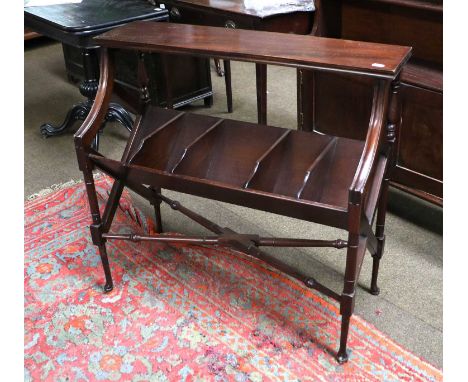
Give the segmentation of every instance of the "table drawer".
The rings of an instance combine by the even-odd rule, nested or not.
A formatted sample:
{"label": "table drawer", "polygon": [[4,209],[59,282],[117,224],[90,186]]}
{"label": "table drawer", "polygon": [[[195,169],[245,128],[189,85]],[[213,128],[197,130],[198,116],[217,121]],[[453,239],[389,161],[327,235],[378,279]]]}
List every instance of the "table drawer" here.
{"label": "table drawer", "polygon": [[255,21],[256,17],[248,15],[239,15],[212,9],[202,9],[188,6],[170,5],[166,5],[170,13],[170,21],[175,22],[188,24],[203,25],[221,27],[225,27],[243,29],[254,29]]}

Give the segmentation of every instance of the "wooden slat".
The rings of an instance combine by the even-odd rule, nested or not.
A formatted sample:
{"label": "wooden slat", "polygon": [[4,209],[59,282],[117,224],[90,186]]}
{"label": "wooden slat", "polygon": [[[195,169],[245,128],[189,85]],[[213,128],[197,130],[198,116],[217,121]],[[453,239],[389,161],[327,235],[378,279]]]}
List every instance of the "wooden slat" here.
{"label": "wooden slat", "polygon": [[382,44],[279,33],[167,23],[134,22],[109,31],[95,38],[96,44],[101,46],[168,53],[187,54],[269,64],[299,67],[339,72],[353,72],[382,77],[395,77],[403,65],[410,57],[411,48],[399,46]]}
{"label": "wooden slat", "polygon": [[182,155],[171,170],[170,172],[173,173],[182,162],[185,157],[187,153],[193,146],[207,135],[210,133],[223,122],[224,122],[224,119],[221,119],[217,121],[205,131],[193,140],[183,151]]}
{"label": "wooden slat", "polygon": [[180,113],[173,117],[169,120],[160,126],[149,134],[143,138],[141,140],[139,144],[138,148],[133,154],[130,160],[129,159],[129,163],[131,163],[138,153],[139,153],[145,142],[147,140],[158,133],[162,130],[167,127],[173,123],[185,114],[185,112],[180,112]]}
{"label": "wooden slat", "polygon": [[[190,189],[190,194],[247,207],[313,222],[327,225],[341,229],[346,229],[348,222],[347,208],[325,204],[319,202],[303,200],[281,195],[275,195],[261,191],[249,189],[243,189],[218,182],[211,181],[175,174],[170,174],[162,171],[131,164],[125,182],[127,187],[147,198],[152,197],[146,191],[142,193],[143,185],[147,185],[185,193]],[[121,178],[121,162],[90,153],[89,158],[100,170],[115,179]]]}
{"label": "wooden slat", "polygon": [[[308,168],[304,177],[304,180],[302,185],[296,196],[299,200],[301,198],[304,190],[309,180],[311,173],[316,169],[319,164],[331,149],[336,146],[337,140],[335,136],[334,138],[330,140],[330,141],[320,153],[314,160]],[[323,188],[323,183],[321,185]]]}
{"label": "wooden slat", "polygon": [[255,166],[247,181],[245,183],[243,187],[244,188],[248,188],[251,181],[257,172],[258,169],[262,161],[280,144],[291,132],[291,130],[287,130],[278,138],[256,162]]}

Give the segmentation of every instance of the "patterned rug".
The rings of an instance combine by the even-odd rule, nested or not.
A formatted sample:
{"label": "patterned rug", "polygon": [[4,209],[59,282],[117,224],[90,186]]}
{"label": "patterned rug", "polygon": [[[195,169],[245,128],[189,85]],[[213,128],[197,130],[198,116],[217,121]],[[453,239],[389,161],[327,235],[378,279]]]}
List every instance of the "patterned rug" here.
{"label": "patterned rug", "polygon": [[[442,381],[442,372],[402,348],[359,317],[353,316],[349,339],[350,359],[346,365],[338,365],[333,357],[339,341],[339,314],[336,306],[287,277],[246,256],[224,248],[115,241],[107,243],[115,287],[110,294],[102,294],[104,277],[97,251],[90,241],[89,229],[90,217],[83,184],[75,184],[25,203],[25,380],[30,381],[364,381]],[[133,207],[129,194],[124,194],[111,231],[123,233],[138,232],[151,233],[152,222]],[[97,188],[102,200],[107,197],[112,182],[103,176],[97,179]]]}

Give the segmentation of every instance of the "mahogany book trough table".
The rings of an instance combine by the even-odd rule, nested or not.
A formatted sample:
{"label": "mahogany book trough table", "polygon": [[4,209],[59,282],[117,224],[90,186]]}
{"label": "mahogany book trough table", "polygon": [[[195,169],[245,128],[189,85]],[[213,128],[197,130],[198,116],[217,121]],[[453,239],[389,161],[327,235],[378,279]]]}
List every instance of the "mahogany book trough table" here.
{"label": "mahogany book trough table", "polygon": [[[333,299],[339,303],[342,317],[340,343],[336,359],[341,363],[348,360],[346,348],[350,319],[354,309],[355,290],[366,248],[373,257],[371,293],[378,294],[377,275],[385,241],[384,230],[389,175],[395,164],[393,148],[400,118],[398,92],[400,71],[411,54],[411,48],[407,47],[305,36],[180,24],[135,22],[105,33],[94,40],[102,48],[100,84],[91,112],[74,137],[79,166],[83,173],[92,215],[91,234],[92,240],[99,250],[106,278],[105,291],[113,290],[113,285],[106,247],[106,240],[178,242],[212,245],[228,245],[264,261]],[[113,86],[113,71],[112,56],[115,49],[188,55],[286,66],[330,73],[344,73],[371,78],[373,88],[372,111],[365,140],[361,141],[342,137],[288,129],[163,109],[150,105],[146,89],[148,80],[143,64],[138,69],[142,96],[138,114],[121,160],[109,159],[92,148],[92,142],[104,121]],[[261,237],[255,234],[241,234],[220,226],[164,195],[160,189],[168,189],[275,213],[342,229],[347,234],[344,239],[324,240]],[[213,232],[212,236],[148,235],[112,233],[110,228],[124,186],[146,198],[155,207],[157,232],[162,233],[160,203],[165,203]],[[338,293],[319,283],[304,272],[293,269],[276,258],[259,250],[263,246],[290,247],[331,247],[347,250],[342,293]],[[102,216],[99,209],[92,172],[96,167],[115,179]],[[377,223],[375,233],[373,227],[374,217]]]}

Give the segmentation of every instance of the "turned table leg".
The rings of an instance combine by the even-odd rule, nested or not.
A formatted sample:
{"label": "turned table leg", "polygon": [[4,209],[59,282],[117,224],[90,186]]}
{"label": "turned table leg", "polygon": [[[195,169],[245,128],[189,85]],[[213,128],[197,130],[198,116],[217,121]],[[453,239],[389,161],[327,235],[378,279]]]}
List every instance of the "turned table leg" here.
{"label": "turned table leg", "polygon": [[72,125],[75,121],[80,120],[84,120],[88,114],[90,110],[93,102],[88,100],[84,102],[74,105],[68,112],[62,124],[58,126],[55,126],[49,123],[46,123],[40,126],[40,130],[41,134],[45,137],[55,136],[61,134]]}
{"label": "turned table leg", "polygon": [[258,122],[260,124],[267,124],[267,66],[264,64],[260,64],[256,63],[256,74],[257,96],[257,100]]}
{"label": "turned table leg", "polygon": [[356,237],[355,235],[349,235],[349,241],[350,245],[347,251],[347,262],[345,274],[345,281],[340,303],[341,324],[340,341],[339,349],[336,356],[337,361],[341,364],[347,362],[348,360],[347,344],[349,332],[350,320],[353,313],[355,296],[356,272],[356,262],[358,247]]}
{"label": "turned table leg", "polygon": [[401,105],[399,92],[400,86],[400,78],[399,76],[392,82],[391,89],[391,95],[388,114],[387,133],[387,142],[389,149],[389,155],[387,168],[381,190],[381,194],[378,206],[376,228],[377,250],[373,256],[373,262],[370,293],[377,296],[380,292],[377,282],[379,269],[379,264],[383,254],[385,243],[385,222],[388,200],[388,192],[391,173],[394,169],[396,165],[396,155],[395,150],[401,116]]}
{"label": "turned table leg", "polygon": [[221,65],[221,60],[216,58],[215,57],[214,61],[217,74],[221,77],[225,75],[225,73]]}
{"label": "turned table leg", "polygon": [[90,228],[93,244],[97,246],[101,260],[105,276],[104,292],[109,293],[113,288],[113,282],[108,257],[104,238],[102,236],[102,223],[94,180],[91,168],[88,166],[83,171],[84,178],[92,220]]}
{"label": "turned table leg", "polygon": [[[163,233],[163,228],[161,211],[161,207],[162,199],[155,198],[155,199],[151,201],[151,203],[154,209],[155,217],[155,223],[154,228],[157,233]],[[153,189],[154,188],[151,189],[154,194],[161,194],[161,188]]]}
{"label": "turned table leg", "polygon": [[226,86],[227,106],[228,112],[231,113],[233,112],[232,88],[231,75],[231,68],[230,61],[228,60],[224,60],[225,85]]}
{"label": "turned table leg", "polygon": [[385,242],[384,227],[385,229],[385,221],[387,206],[389,179],[385,179],[382,186],[382,193],[379,200],[377,216],[376,228],[377,248],[376,254],[372,255],[373,260],[370,293],[374,295],[380,295],[380,289],[377,283],[379,267],[379,264],[383,254]]}

